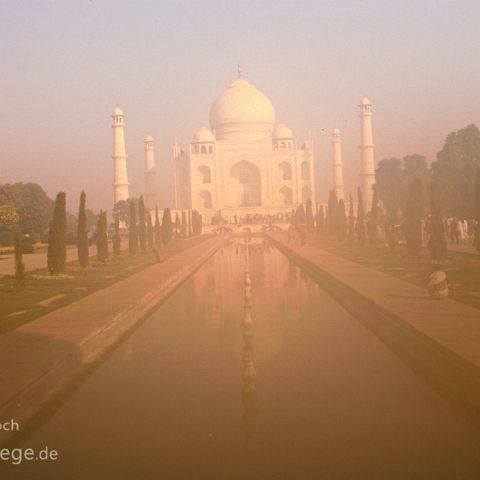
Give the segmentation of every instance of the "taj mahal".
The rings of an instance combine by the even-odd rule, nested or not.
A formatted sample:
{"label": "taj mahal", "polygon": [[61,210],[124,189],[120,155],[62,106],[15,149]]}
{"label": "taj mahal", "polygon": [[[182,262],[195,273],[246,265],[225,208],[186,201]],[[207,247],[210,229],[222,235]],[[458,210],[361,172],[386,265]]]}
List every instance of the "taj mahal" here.
{"label": "taj mahal", "polygon": [[[275,110],[269,98],[245,79],[239,67],[237,77],[216,99],[211,106],[209,117],[210,128],[203,126],[197,130],[187,148],[183,150],[176,140],[173,146],[173,166],[175,193],[175,211],[197,210],[202,216],[205,223],[211,223],[216,216],[232,222],[247,215],[272,215],[287,214],[300,204],[311,200],[314,207],[318,204],[315,183],[315,167],[314,146],[311,134],[307,134],[301,143],[297,141],[291,129],[283,123],[276,123]],[[372,127],[371,120],[371,105],[367,97],[360,101],[360,185],[363,191],[365,207],[367,212],[371,204],[372,191],[371,186],[375,183]],[[112,116],[114,152],[114,203],[128,199],[127,161],[124,132],[125,125],[123,111],[117,106]],[[145,203],[148,208],[154,209],[157,204],[157,182],[153,138],[148,134],[145,139]],[[332,156],[333,188],[339,200],[344,198],[343,173],[340,132],[336,127],[332,133]]]}
{"label": "taj mahal", "polygon": [[313,149],[312,138],[306,138],[302,146],[298,146],[291,130],[284,124],[275,124],[275,112],[271,100],[245,79],[239,70],[238,77],[214,102],[210,111],[210,129],[201,127],[195,134],[187,152],[174,145],[174,160],[176,203],[177,209],[196,209],[206,218],[218,212],[224,217],[241,216],[247,214],[274,214],[290,211],[293,205],[315,199]]}

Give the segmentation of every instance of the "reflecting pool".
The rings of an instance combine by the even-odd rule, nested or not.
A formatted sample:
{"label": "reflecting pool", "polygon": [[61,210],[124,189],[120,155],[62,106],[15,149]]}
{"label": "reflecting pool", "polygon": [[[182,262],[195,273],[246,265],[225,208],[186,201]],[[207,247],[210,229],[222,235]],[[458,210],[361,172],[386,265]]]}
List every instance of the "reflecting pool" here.
{"label": "reflecting pool", "polygon": [[[219,251],[187,281],[91,374],[63,404],[24,443],[25,447],[41,448],[46,445],[59,451],[58,462],[34,462],[6,469],[6,478],[85,479],[269,479],[469,479],[480,478],[480,435],[471,425],[394,354],[280,252],[257,238],[250,248],[252,288],[252,335],[246,335],[242,324],[244,308],[244,247],[239,239]],[[255,372],[249,376],[246,366]]]}

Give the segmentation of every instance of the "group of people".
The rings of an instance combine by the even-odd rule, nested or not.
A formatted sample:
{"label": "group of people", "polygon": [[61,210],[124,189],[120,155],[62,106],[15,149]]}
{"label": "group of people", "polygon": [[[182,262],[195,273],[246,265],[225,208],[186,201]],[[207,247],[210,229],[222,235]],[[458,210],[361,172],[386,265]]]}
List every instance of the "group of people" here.
{"label": "group of people", "polygon": [[475,236],[476,224],[476,220],[472,219],[460,219],[455,217],[446,220],[446,229],[448,237],[451,243],[456,245],[463,244],[470,244],[474,242]]}
{"label": "group of people", "polygon": [[[234,225],[238,226],[247,225],[270,225],[274,223],[287,223],[291,221],[291,213],[287,213],[269,214],[247,214],[243,216],[239,216],[235,215],[232,220]],[[212,218],[212,225],[225,225],[229,223],[225,218],[220,215],[218,215]]]}

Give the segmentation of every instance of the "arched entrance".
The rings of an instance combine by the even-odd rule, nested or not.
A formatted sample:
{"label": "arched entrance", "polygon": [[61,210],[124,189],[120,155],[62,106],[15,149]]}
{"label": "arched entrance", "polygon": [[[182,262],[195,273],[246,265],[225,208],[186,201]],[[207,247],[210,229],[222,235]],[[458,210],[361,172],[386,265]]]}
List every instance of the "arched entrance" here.
{"label": "arched entrance", "polygon": [[230,206],[237,206],[246,207],[253,206],[261,206],[261,179],[259,170],[257,166],[250,162],[243,160],[234,165],[230,171]]}

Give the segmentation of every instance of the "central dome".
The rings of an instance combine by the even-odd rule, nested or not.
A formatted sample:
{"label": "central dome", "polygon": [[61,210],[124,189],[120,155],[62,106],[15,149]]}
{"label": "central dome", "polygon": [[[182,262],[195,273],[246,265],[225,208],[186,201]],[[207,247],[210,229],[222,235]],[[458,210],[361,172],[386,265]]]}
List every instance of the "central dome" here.
{"label": "central dome", "polygon": [[275,113],[272,103],[264,94],[240,76],[214,101],[210,111],[210,120],[211,128],[215,131],[216,139],[222,141],[271,141],[271,137],[275,119]]}

